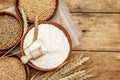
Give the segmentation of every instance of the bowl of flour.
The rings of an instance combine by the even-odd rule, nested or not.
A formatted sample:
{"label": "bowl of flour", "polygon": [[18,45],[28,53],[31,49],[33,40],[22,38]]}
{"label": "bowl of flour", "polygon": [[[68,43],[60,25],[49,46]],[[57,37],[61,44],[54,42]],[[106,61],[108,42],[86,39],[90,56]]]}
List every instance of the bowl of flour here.
{"label": "bowl of flour", "polygon": [[21,40],[20,50],[24,50],[24,52],[22,52],[22,56],[25,55],[29,55],[29,53],[37,48],[41,47],[41,51],[44,55],[34,60],[30,60],[28,63],[28,65],[35,69],[43,71],[48,71],[56,69],[58,67],[64,63],[68,58],[71,52],[72,46],[72,44],[71,39],[69,34],[63,26],[57,23],[49,21],[41,21],[43,22],[39,22],[38,29],[38,31],[37,40],[33,42],[34,34],[34,25],[33,25],[29,28],[22,41]]}

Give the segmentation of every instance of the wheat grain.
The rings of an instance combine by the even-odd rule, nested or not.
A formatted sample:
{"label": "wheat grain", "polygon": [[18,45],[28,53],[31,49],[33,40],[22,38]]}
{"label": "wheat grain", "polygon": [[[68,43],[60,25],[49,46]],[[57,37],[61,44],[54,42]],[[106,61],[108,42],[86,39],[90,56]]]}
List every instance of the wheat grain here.
{"label": "wheat grain", "polygon": [[0,80],[26,80],[26,74],[24,66],[19,60],[13,57],[4,57],[0,58]]}
{"label": "wheat grain", "polygon": [[11,16],[7,15],[1,15],[0,18],[0,48],[4,48],[3,49],[10,47],[10,46],[15,44],[18,40],[21,34],[20,30],[21,32],[21,29],[20,24],[17,19]]}
{"label": "wheat grain", "polygon": [[[19,43],[23,38],[26,32],[27,32],[28,26],[28,22],[26,18],[26,15],[23,9],[21,8],[22,15],[24,23],[24,32],[20,40],[9,50],[2,56],[0,57],[4,57],[5,56],[13,50]],[[8,54],[8,56],[9,56],[9,55]]]}
{"label": "wheat grain", "polygon": [[19,8],[21,8],[21,7],[26,11],[27,19],[32,20],[30,21],[34,21],[34,20],[36,16],[37,15],[38,15],[38,19],[41,20],[45,20],[51,17],[53,14],[56,8],[56,0],[19,0]]}

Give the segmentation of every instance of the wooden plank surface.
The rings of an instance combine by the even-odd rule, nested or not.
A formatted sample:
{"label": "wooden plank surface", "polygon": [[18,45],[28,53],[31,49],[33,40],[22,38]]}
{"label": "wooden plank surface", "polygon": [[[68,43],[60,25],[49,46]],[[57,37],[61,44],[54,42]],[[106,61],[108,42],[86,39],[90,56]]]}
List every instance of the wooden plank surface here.
{"label": "wooden plank surface", "polygon": [[[71,12],[120,12],[120,0],[64,0],[68,7]],[[0,0],[0,10],[2,10],[11,6],[15,3],[12,2],[15,0]]]}
{"label": "wooden plank surface", "polygon": [[81,43],[80,46],[77,47],[73,50],[91,50],[106,51],[120,51],[120,14],[112,14],[96,13],[75,13],[74,12],[73,17],[83,31],[83,36],[80,40]]}
{"label": "wooden plank surface", "polygon": [[[73,51],[72,54],[73,56],[84,55],[90,57],[90,59],[85,65],[83,68],[88,70],[93,69],[91,73],[92,75],[93,73],[94,77],[88,80],[119,80],[120,78],[120,13],[119,15],[120,9],[120,0],[64,0],[67,5],[72,13],[74,19],[79,25],[79,26],[83,31],[83,36],[80,40],[81,44],[77,47],[72,50],[76,50],[78,51]],[[0,0],[0,10],[3,9],[7,8],[9,6],[13,5],[13,0]],[[30,75],[32,76],[38,71],[31,68],[30,69]],[[108,13],[78,13],[80,12],[110,12]],[[92,50],[89,52],[83,51],[82,52],[79,50]],[[117,14],[113,14],[113,12],[117,12]],[[90,52],[92,51],[94,51],[95,52]],[[110,52],[113,51],[115,52]],[[100,52],[101,51],[103,52]]]}
{"label": "wooden plank surface", "polygon": [[120,0],[64,0],[71,12],[120,12]]}
{"label": "wooden plank surface", "polygon": [[12,7],[14,5],[14,1],[16,0],[0,0],[0,10],[3,10],[9,7]]}
{"label": "wooden plank surface", "polygon": [[85,56],[91,57],[90,58],[90,59],[86,64],[85,62],[83,70],[84,69],[89,70],[93,70],[89,73],[94,75],[94,77],[88,80],[120,80],[120,52],[84,52],[76,51],[72,53],[74,56],[78,56],[82,54]]}
{"label": "wooden plank surface", "polygon": [[[120,52],[87,52],[83,51],[85,52],[79,51],[73,51],[70,58],[77,57],[79,58],[79,56],[84,55],[82,56],[89,57],[90,57],[90,60],[85,63],[81,69],[84,70],[91,71],[87,74],[93,74],[94,76],[88,80],[119,80],[120,78]],[[31,74],[31,78],[37,71],[33,69],[32,69],[31,68],[32,73]]]}

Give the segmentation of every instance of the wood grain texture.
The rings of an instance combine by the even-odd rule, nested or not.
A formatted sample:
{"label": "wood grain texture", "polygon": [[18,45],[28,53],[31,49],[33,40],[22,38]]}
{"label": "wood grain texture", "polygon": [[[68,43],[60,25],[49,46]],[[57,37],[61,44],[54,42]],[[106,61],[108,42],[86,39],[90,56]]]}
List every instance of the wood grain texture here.
{"label": "wood grain texture", "polygon": [[89,74],[93,74],[95,76],[92,78],[88,80],[120,80],[120,52],[80,52],[76,51],[71,54],[75,56],[83,55],[91,58],[90,59],[86,64],[85,62],[83,70],[84,69],[89,70],[93,69],[92,70]]}
{"label": "wood grain texture", "polygon": [[106,51],[120,51],[120,14],[105,14],[101,13],[103,14],[95,13],[74,13],[73,16],[74,20],[78,23],[80,27],[83,31],[83,36],[80,40],[81,45],[77,47],[73,50],[91,50]]}
{"label": "wood grain texture", "polygon": [[3,10],[10,7],[14,6],[14,0],[0,0],[0,10]]}
{"label": "wood grain texture", "polygon": [[[85,57],[90,57],[90,60],[85,63],[81,68],[80,70],[86,70],[91,72],[87,73],[89,74],[93,74],[93,77],[87,80],[119,80],[120,78],[120,52],[87,52],[83,51],[85,52],[79,51],[73,51],[71,54],[70,59],[77,58],[78,58],[82,55]],[[35,74],[32,74],[37,72],[37,71],[33,69],[31,69],[32,73],[31,72],[31,77]],[[41,74],[43,73],[42,71]],[[89,70],[93,70],[91,71]]]}
{"label": "wood grain texture", "polygon": [[[80,40],[81,44],[75,48],[73,49],[76,50],[94,50],[98,52],[89,52],[74,51],[72,52],[72,56],[75,57],[75,56],[79,57],[79,55],[84,55],[90,57],[90,59],[85,65],[83,68],[88,70],[93,69],[91,73],[90,74],[96,75],[92,78],[88,80],[119,80],[120,78],[120,52],[109,52],[112,51],[120,51],[120,14],[111,14],[114,12],[120,12],[120,0],[64,0],[67,5],[69,8],[70,12],[76,12],[76,13],[72,13],[74,20],[78,23],[80,27],[83,31],[83,36]],[[0,10],[2,10],[13,5],[13,1],[15,0],[0,0]],[[30,76],[32,76],[38,71],[31,68],[30,69]],[[110,12],[109,14],[101,13],[77,13],[79,12]],[[100,51],[110,51],[108,52],[99,52]]]}
{"label": "wood grain texture", "polygon": [[120,12],[120,0],[64,0],[71,12]]}

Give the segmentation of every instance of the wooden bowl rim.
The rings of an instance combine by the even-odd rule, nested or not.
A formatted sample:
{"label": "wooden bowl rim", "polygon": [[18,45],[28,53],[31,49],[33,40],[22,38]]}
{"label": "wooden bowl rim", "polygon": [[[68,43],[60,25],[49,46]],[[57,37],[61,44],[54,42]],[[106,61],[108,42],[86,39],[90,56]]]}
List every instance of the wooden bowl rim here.
{"label": "wooden bowl rim", "polygon": [[23,30],[23,26],[21,21],[17,16],[12,13],[5,11],[1,12],[0,13],[0,17],[2,15],[6,15],[10,16],[14,18],[18,21],[20,29],[20,34],[17,39],[17,40],[12,43],[12,44],[5,48],[0,48],[0,50],[7,50],[14,46],[21,38],[23,33],[22,34]]}
{"label": "wooden bowl rim", "polygon": [[[26,76],[26,80],[30,80],[29,79],[30,74],[29,76],[30,72],[28,65],[23,64],[25,69]],[[19,56],[15,55],[13,55],[9,57],[13,57],[17,59],[22,63]],[[1,53],[0,56],[4,55],[4,53]],[[13,53],[10,53],[6,55],[12,54]]]}
{"label": "wooden bowl rim", "polygon": [[[49,68],[51,69],[47,68],[41,68],[36,66],[29,61],[28,64],[29,66],[37,70],[44,71],[49,71],[53,70],[57,68],[65,62],[66,62],[66,59],[67,61],[69,57],[72,50],[72,42],[69,34],[63,26],[57,23],[49,21],[42,21],[38,23],[40,24],[38,25],[43,24],[50,24],[54,25],[58,28],[63,31],[63,32],[67,38],[70,46],[70,49],[67,57],[64,61],[63,63],[58,66],[54,68]],[[20,44],[20,50],[23,50],[23,43],[26,35],[34,26],[34,24],[30,26],[23,38]],[[21,52],[22,56],[26,55],[25,54],[24,52],[25,51]]]}
{"label": "wooden bowl rim", "polygon": [[[53,13],[50,17],[45,20],[42,21],[47,21],[53,18],[56,13],[58,9],[59,4],[59,0],[56,0],[56,7]],[[15,0],[14,5],[15,3],[15,9],[18,15],[18,16],[22,18],[22,16],[18,7],[19,5],[19,0]],[[28,22],[30,23],[34,23],[34,20],[29,20],[27,17]]]}

